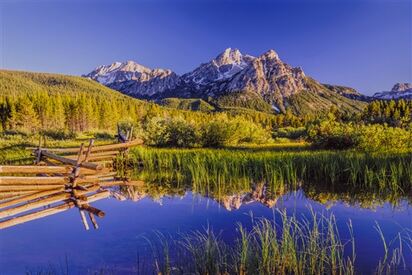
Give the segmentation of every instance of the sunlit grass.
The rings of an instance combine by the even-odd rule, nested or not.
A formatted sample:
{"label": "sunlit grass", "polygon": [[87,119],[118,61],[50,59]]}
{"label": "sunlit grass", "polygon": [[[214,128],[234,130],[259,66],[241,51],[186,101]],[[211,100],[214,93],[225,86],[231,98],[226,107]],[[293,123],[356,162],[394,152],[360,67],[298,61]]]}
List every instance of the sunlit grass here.
{"label": "sunlit grass", "polygon": [[292,151],[261,150],[205,149],[161,149],[140,147],[131,151],[132,164],[135,168],[143,165],[143,172],[140,171],[136,174],[146,180],[165,182],[171,181],[188,183],[196,191],[204,193],[211,192],[234,190],[250,187],[251,183],[265,182],[273,193],[286,189],[296,189],[304,186],[309,189],[311,185],[332,186],[338,189],[357,189],[367,192],[397,196],[408,196],[412,186],[412,154],[407,152],[394,154],[386,153],[367,154],[350,151],[314,151],[310,150]]}

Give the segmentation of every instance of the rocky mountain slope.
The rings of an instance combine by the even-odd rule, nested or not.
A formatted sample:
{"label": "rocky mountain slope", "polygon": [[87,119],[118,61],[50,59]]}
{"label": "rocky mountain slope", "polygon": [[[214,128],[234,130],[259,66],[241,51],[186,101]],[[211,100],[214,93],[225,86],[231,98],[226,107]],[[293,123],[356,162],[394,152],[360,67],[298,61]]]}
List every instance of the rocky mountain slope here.
{"label": "rocky mountain slope", "polygon": [[412,99],[412,83],[398,83],[396,84],[395,84],[391,91],[387,91],[376,93],[373,96],[374,99],[390,100],[391,99]]}
{"label": "rocky mountain slope", "polygon": [[131,61],[123,62],[116,62],[110,65],[99,66],[92,72],[85,76],[111,88],[132,96],[139,98],[149,98],[154,96],[159,97],[165,91],[170,90],[175,88],[179,80],[179,76],[170,70],[158,69],[150,69],[135,62]]}
{"label": "rocky mountain slope", "polygon": [[210,61],[202,64],[192,71],[180,76],[169,70],[159,69],[150,69],[131,61],[124,63],[117,62],[106,66],[101,66],[85,76],[128,95],[139,98],[158,100],[166,98],[201,98],[218,107],[241,107],[255,109],[268,112],[284,112],[290,107],[295,113],[310,113],[324,111],[335,105],[342,110],[353,111],[362,109],[364,105],[362,95],[352,89],[340,86],[324,85],[305,75],[304,71],[298,67],[293,67],[282,61],[274,50],[270,50],[257,57],[242,54],[239,50],[229,48]]}

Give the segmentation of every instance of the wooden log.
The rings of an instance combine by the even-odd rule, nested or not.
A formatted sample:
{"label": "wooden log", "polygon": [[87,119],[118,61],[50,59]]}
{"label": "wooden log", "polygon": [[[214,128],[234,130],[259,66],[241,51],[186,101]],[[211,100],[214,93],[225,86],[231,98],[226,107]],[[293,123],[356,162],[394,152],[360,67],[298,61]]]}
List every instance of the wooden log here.
{"label": "wooden log", "polygon": [[89,145],[87,151],[86,150],[86,155],[84,161],[87,162],[88,162],[91,152],[92,146],[93,148],[94,140],[95,139],[90,139],[89,141]]}
{"label": "wooden log", "polygon": [[103,160],[99,161],[95,161],[94,163],[96,163],[100,165],[105,168],[109,168],[112,164],[113,166],[113,160]]}
{"label": "wooden log", "polygon": [[82,162],[82,158],[84,153],[84,144],[82,143],[79,150],[77,157],[76,166],[77,166]]}
{"label": "wooden log", "polygon": [[85,168],[80,168],[80,175],[96,175],[109,173],[112,171],[108,168],[103,168],[103,169],[98,171]]}
{"label": "wooden log", "polygon": [[125,182],[123,181],[106,181],[108,182],[101,181],[103,182],[99,182],[99,185],[102,187],[108,187],[121,185],[125,185]]}
{"label": "wooden log", "polygon": [[89,193],[98,191],[100,188],[101,187],[97,184],[96,184],[89,186],[85,187],[85,190],[73,190],[75,191],[77,195],[81,196],[85,195]]}
{"label": "wooden log", "polygon": [[69,178],[67,177],[0,177],[0,185],[19,185],[34,184],[38,185],[45,184],[53,185],[55,184],[59,185],[69,183]]}
{"label": "wooden log", "polygon": [[[103,152],[91,153],[89,156],[88,160],[90,160],[90,158],[104,156],[115,156],[120,153],[118,152],[120,151],[105,151]],[[65,155],[64,157],[71,159],[76,159],[77,157],[77,155]]]}
{"label": "wooden log", "polygon": [[[96,161],[105,160],[113,159],[117,157],[117,153],[116,155],[107,155],[97,156],[93,156],[93,155],[89,157],[89,161],[92,162]],[[75,158],[70,158],[73,159]]]}
{"label": "wooden log", "polygon": [[17,198],[0,203],[0,209],[3,208],[22,203],[31,201],[32,200],[51,195],[65,190],[63,188],[59,188],[57,189],[49,190],[37,192],[20,196]]}
{"label": "wooden log", "polygon": [[26,195],[32,194],[38,191],[19,191],[17,192],[0,192],[0,199],[1,203],[6,202],[10,200],[16,199]]}
{"label": "wooden log", "polygon": [[0,174],[2,173],[17,174],[30,174],[47,173],[45,174],[51,173],[55,173],[68,174],[71,172],[72,168],[69,166],[0,166]]}
{"label": "wooden log", "polygon": [[113,181],[118,178],[112,177],[101,177],[100,176],[99,181],[107,182],[105,181]]}
{"label": "wooden log", "polygon": [[10,208],[0,211],[0,219],[18,214],[24,212],[49,205],[54,203],[68,199],[71,197],[71,193],[62,192],[43,198],[41,198],[37,200],[11,208]]}
{"label": "wooden log", "polygon": [[92,213],[88,212],[88,214],[94,228],[94,229],[98,229],[99,228],[96,220],[94,215]]}
{"label": "wooden log", "polygon": [[37,154],[35,164],[37,164],[41,161],[42,149],[41,151],[42,136],[40,136],[39,139],[39,144],[37,150]]}
{"label": "wooden log", "polygon": [[[62,163],[71,165],[76,166],[77,162],[76,160],[70,159],[63,157],[57,155],[47,151],[43,151],[42,155],[55,160],[62,162]],[[103,167],[101,165],[94,163],[86,162],[84,162],[80,164],[80,167],[86,168],[94,170],[101,170]]]}
{"label": "wooden log", "polygon": [[81,205],[81,209],[82,209],[99,217],[100,218],[104,217],[105,215],[106,214],[102,211],[87,204],[83,204]]}
{"label": "wooden log", "polygon": [[17,217],[8,219],[0,222],[0,229],[2,229],[17,225],[18,224],[24,223],[29,221],[34,220],[48,216],[62,212],[74,207],[75,207],[74,203],[73,202],[69,202],[60,205],[43,210],[37,212],[26,214],[22,216]]}
{"label": "wooden log", "polygon": [[0,197],[4,195],[15,195],[13,196],[25,195],[30,193],[34,193],[37,191],[6,191],[2,190],[4,191],[0,191]]}
{"label": "wooden log", "polygon": [[[142,145],[144,141],[140,139],[136,139],[134,140],[126,143],[112,144],[107,145],[95,146],[91,149],[91,152],[105,151],[118,150],[131,147],[133,146]],[[79,152],[79,148],[42,148],[42,150],[44,150],[48,152],[63,153],[77,153]],[[37,148],[35,147],[28,147],[25,149],[30,150],[37,150]]]}
{"label": "wooden log", "polygon": [[[33,220],[45,217],[65,211],[71,208],[75,207],[75,203],[71,201],[68,201],[64,203],[44,210],[41,210],[33,213],[29,213],[21,216],[8,219],[0,222],[0,229],[4,229],[13,226]],[[107,190],[88,196],[88,203],[92,202],[109,197],[111,193]]]}
{"label": "wooden log", "polygon": [[[61,186],[59,186],[60,185],[8,185],[6,186],[0,186],[0,192],[7,192],[26,191],[30,191],[49,190],[56,189]],[[64,185],[60,187],[63,189],[64,189]]]}
{"label": "wooden log", "polygon": [[81,218],[83,224],[85,228],[85,230],[89,230],[89,226],[86,218],[85,212],[83,210],[79,209],[79,211]]}
{"label": "wooden log", "polygon": [[110,191],[106,190],[103,191],[99,192],[98,192],[95,194],[88,196],[88,201],[89,203],[94,201],[109,197],[110,195]]}

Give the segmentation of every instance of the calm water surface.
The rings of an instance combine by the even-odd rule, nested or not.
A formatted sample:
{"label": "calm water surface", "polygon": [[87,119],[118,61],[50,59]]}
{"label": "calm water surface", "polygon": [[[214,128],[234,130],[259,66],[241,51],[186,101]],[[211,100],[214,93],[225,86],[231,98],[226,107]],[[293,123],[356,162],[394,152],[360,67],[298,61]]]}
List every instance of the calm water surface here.
{"label": "calm water surface", "polygon": [[[251,216],[273,218],[277,209],[286,209],[289,214],[295,214],[299,217],[309,214],[309,206],[317,212],[332,213],[336,216],[342,239],[346,241],[349,237],[347,227],[348,219],[352,220],[356,242],[358,270],[365,274],[371,273],[377,265],[377,259],[382,256],[383,246],[374,227],[376,221],[381,226],[388,240],[394,238],[398,232],[404,229],[412,230],[412,208],[408,202],[401,200],[396,207],[387,202],[370,208],[364,208],[339,201],[324,201],[320,203],[306,197],[302,190],[282,195],[274,200],[258,200],[242,195],[223,196],[219,199],[209,198],[188,191],[180,195],[163,195],[156,199],[137,193],[130,192],[122,202],[114,197],[92,203],[92,205],[106,212],[106,216],[98,221],[100,229],[85,231],[81,222],[78,210],[72,209],[59,214],[12,227],[0,231],[0,274],[23,274],[27,270],[35,271],[45,269],[49,264],[57,271],[64,269],[68,261],[70,274],[87,274],[100,269],[110,270],[115,274],[139,274],[136,270],[147,270],[151,268],[149,257],[151,253],[145,237],[153,236],[154,229],[176,238],[181,234],[196,230],[202,230],[208,226],[221,234],[222,238],[229,242],[237,236],[236,227],[239,222],[247,226],[251,225]],[[412,267],[412,256],[410,252],[404,255],[410,271]]]}

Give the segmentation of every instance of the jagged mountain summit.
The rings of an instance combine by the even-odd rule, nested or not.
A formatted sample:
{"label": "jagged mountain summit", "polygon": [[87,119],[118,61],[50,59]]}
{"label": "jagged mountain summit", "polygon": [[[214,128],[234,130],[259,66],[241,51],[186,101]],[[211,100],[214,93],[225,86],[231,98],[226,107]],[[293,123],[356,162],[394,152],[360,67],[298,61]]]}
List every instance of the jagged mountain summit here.
{"label": "jagged mountain summit", "polygon": [[373,94],[373,98],[378,99],[388,100],[395,99],[412,99],[412,83],[396,83],[393,87],[391,91],[386,91]]}
{"label": "jagged mountain summit", "polygon": [[151,69],[132,61],[128,61],[126,62],[116,62],[112,64],[100,66],[90,73],[83,76],[95,80],[100,83],[111,88],[135,97],[147,97],[157,96],[167,90],[175,89],[180,77],[170,70],[164,69]]}
{"label": "jagged mountain summit", "polygon": [[327,110],[334,105],[344,110],[352,111],[361,109],[364,104],[358,100],[363,98],[357,91],[345,87],[322,84],[307,76],[300,67],[293,67],[282,61],[274,50],[270,50],[257,57],[241,53],[238,49],[228,48],[209,62],[204,63],[190,72],[180,76],[170,70],[158,69],[151,69],[131,61],[122,63],[118,62],[108,65],[99,67],[85,76],[111,88],[134,97],[146,99],[157,100],[168,98],[198,98],[206,100],[217,108],[229,108],[238,107],[254,109],[269,112],[285,112],[288,108],[297,113],[309,113]]}
{"label": "jagged mountain summit", "polygon": [[223,81],[230,78],[250,65],[254,57],[249,55],[242,55],[238,49],[234,49],[228,48],[214,59],[207,63],[202,64],[197,68],[191,72],[186,74],[182,76],[182,80],[187,84],[192,85],[198,88],[205,87],[209,85],[219,81]]}

